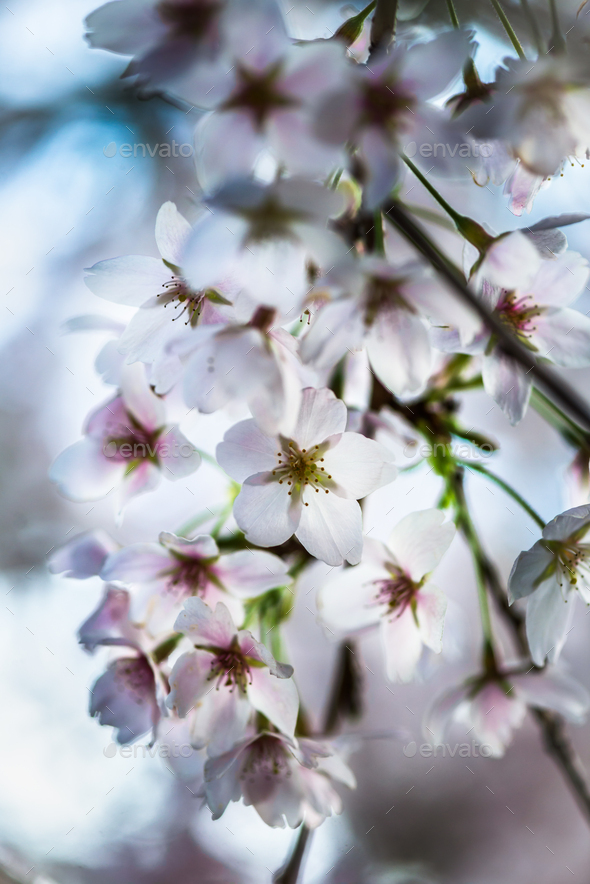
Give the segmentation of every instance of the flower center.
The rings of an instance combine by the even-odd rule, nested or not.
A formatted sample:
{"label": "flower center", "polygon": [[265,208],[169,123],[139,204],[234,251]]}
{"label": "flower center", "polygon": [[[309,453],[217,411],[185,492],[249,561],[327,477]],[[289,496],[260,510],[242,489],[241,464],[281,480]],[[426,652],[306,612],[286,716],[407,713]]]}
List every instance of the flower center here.
{"label": "flower center", "polygon": [[384,82],[373,82],[365,84],[361,99],[361,109],[360,125],[368,127],[375,126],[394,132],[399,126],[403,118],[402,116],[405,111],[410,110],[415,103],[414,97],[401,91],[396,92],[392,87],[397,84],[392,80],[390,85]]}
{"label": "flower center", "polygon": [[103,447],[103,453],[108,457],[116,460],[129,462],[129,471],[141,460],[147,459],[154,463],[158,463],[158,451],[157,442],[161,431],[158,429],[151,432],[145,429],[132,415],[127,412],[128,424],[114,423],[108,425],[107,432],[104,438]]}
{"label": "flower center", "polygon": [[377,589],[376,600],[377,604],[387,604],[391,611],[399,609],[400,614],[412,603],[419,587],[402,569],[395,565],[391,564],[386,566],[391,576],[387,578],[374,581],[374,584]]}
{"label": "flower center", "polygon": [[318,493],[322,490],[328,495],[330,488],[325,486],[334,485],[331,474],[328,474],[323,464],[324,460],[323,454],[326,449],[325,445],[316,445],[310,450],[300,449],[293,440],[288,440],[281,451],[277,453],[278,463],[276,469],[271,473],[280,484],[286,483],[290,488],[288,495],[292,497],[294,490],[298,496],[307,486]]}
{"label": "flower center", "polygon": [[210,581],[209,569],[203,560],[189,557],[181,557],[173,554],[178,563],[171,568],[161,572],[160,576],[168,578],[165,591],[173,595],[183,596],[188,595],[198,595],[206,589]]}
{"label": "flower center", "polygon": [[289,753],[278,739],[263,735],[253,743],[249,748],[247,759],[242,769],[240,779],[252,782],[258,777],[262,777],[267,780],[277,776],[291,777],[291,771]]}
{"label": "flower center", "polygon": [[235,686],[245,694],[247,686],[252,681],[249,664],[238,646],[227,649],[217,649],[211,663],[211,671],[208,677],[209,680],[217,679],[217,690],[221,685],[228,686],[232,691]]}
{"label": "flower center", "polygon": [[206,296],[204,292],[195,292],[191,289],[183,278],[179,276],[172,276],[170,281],[162,284],[164,291],[157,294],[157,297],[163,299],[165,308],[171,304],[175,304],[174,309],[175,311],[181,308],[179,313],[172,318],[172,321],[176,321],[186,313],[187,317],[184,324],[194,327],[198,324],[204,301]]}
{"label": "flower center", "polygon": [[237,87],[232,96],[223,103],[221,110],[246,109],[253,115],[258,129],[262,130],[268,117],[275,109],[297,106],[299,102],[291,97],[280,92],[276,85],[280,76],[282,65],[278,62],[262,72],[256,72],[244,67],[238,66],[238,82]]}
{"label": "flower center", "polygon": [[144,702],[146,698],[153,695],[155,685],[153,671],[144,656],[136,658],[122,658],[115,661],[114,666],[114,681],[122,689],[132,694],[134,699],[138,703]]}
{"label": "flower center", "polygon": [[503,324],[526,346],[530,349],[536,349],[531,342],[532,333],[536,330],[535,320],[542,312],[534,302],[532,295],[526,295],[517,299],[515,292],[505,294],[497,309],[498,317]]}
{"label": "flower center", "polygon": [[219,3],[203,0],[169,0],[163,0],[157,6],[157,10],[163,22],[170,26],[175,34],[181,37],[189,36],[197,40],[204,36],[219,10]]}

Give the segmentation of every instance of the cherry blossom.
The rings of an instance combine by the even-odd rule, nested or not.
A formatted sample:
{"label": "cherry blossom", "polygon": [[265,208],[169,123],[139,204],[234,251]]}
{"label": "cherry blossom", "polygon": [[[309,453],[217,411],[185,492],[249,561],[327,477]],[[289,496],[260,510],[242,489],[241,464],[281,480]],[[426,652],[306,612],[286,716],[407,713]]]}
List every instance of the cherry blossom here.
{"label": "cherry blossom", "polygon": [[275,546],[285,542],[294,534],[309,553],[332,565],[340,565],[345,559],[352,564],[359,563],[362,552],[362,516],[357,500],[393,480],[397,472],[388,451],[380,444],[359,434],[346,432],[347,407],[328,389],[305,388],[293,437],[269,437],[262,433],[253,421],[243,421],[231,428],[217,448],[217,461],[235,480],[244,483],[234,505],[234,517],[248,539],[261,546]]}
{"label": "cherry blossom", "polygon": [[413,678],[424,647],[428,647],[436,653],[441,652],[446,602],[444,594],[430,582],[429,575],[438,564],[453,539],[455,528],[453,522],[444,522],[444,514],[435,508],[407,515],[394,529],[387,545],[366,538],[362,562],[354,568],[346,568],[321,588],[318,603],[321,618],[327,624],[344,632],[379,624],[380,628],[388,678],[392,681],[408,682]]}
{"label": "cherry blossom", "polygon": [[293,740],[282,734],[263,732],[250,737],[219,757],[207,759],[203,794],[214,819],[218,819],[224,812],[229,802],[243,800],[245,805],[254,807],[262,819],[270,826],[297,828],[303,821],[310,828],[316,828],[327,817],[341,812],[342,802],[334,787],[335,782],[355,789],[356,781],[351,770],[328,743],[305,738]]}
{"label": "cherry blossom", "polygon": [[522,725],[528,707],[552,710],[578,725],[583,722],[590,708],[590,697],[584,688],[572,678],[559,670],[511,674],[499,674],[495,676],[469,680],[462,686],[449,689],[436,698],[426,716],[424,734],[437,745],[443,740],[445,733],[453,721],[465,726],[473,739],[488,747],[486,754],[501,758],[512,739],[512,732]]}
{"label": "cherry blossom", "polygon": [[139,308],[118,340],[116,349],[127,357],[128,362],[140,361],[152,365],[151,378],[157,393],[167,393],[182,373],[182,366],[178,358],[168,346],[171,341],[182,337],[190,339],[192,333],[198,326],[221,322],[226,318],[223,310],[233,292],[229,281],[218,278],[204,289],[193,289],[188,283],[182,268],[184,248],[191,233],[191,227],[172,202],[165,202],[159,210],[156,221],[155,236],[161,259],[144,256],[128,256],[101,261],[87,269],[86,284],[93,293],[107,300]]}
{"label": "cherry blossom", "polygon": [[121,744],[132,742],[154,729],[157,725],[161,715],[156,696],[156,683],[153,670],[145,654],[129,657],[119,657],[111,662],[106,671],[94,684],[91,690],[90,715],[98,718],[99,725],[116,727],[116,740]]}
{"label": "cherry blossom", "polygon": [[146,382],[142,365],[127,366],[118,395],[89,415],[85,428],[85,438],[63,451],[54,462],[50,470],[50,479],[57,484],[60,493],[74,501],[88,501],[103,498],[118,486],[120,511],[134,495],[152,490],[159,484],[161,474],[172,480],[183,478],[195,471],[200,463],[200,456],[194,447],[175,425],[167,427],[165,423],[165,409],[163,401],[154,394]]}
{"label": "cherry blossom", "polygon": [[590,526],[590,505],[582,505],[568,510],[557,516],[544,527],[542,538],[527,551],[520,553],[513,566],[509,580],[509,598],[511,602],[527,597],[526,630],[532,658],[539,665],[543,665],[547,658],[551,663],[558,658],[563,648],[572,617],[575,597],[579,596],[585,604],[590,604],[590,544],[586,539]]}
{"label": "cherry blossom", "polygon": [[48,563],[48,567],[51,573],[63,573],[67,578],[84,579],[99,575],[108,556],[120,547],[103,529],[95,529],[75,536],[51,555]]}
{"label": "cherry blossom", "polygon": [[121,583],[131,588],[133,620],[147,623],[153,616],[160,618],[171,612],[189,596],[197,595],[213,607],[221,600],[238,619],[244,614],[241,600],[255,597],[275,587],[289,585],[291,581],[286,563],[276,556],[262,550],[242,550],[221,555],[214,539],[208,535],[200,535],[191,539],[186,539],[167,532],[161,532],[158,543],[137,543],[123,548],[109,556],[102,569],[103,580]]}
{"label": "cherry blossom", "polygon": [[219,602],[213,611],[199,598],[193,597],[186,600],[174,628],[185,634],[195,646],[195,650],[183,654],[176,662],[170,675],[170,692],[166,703],[181,719],[190,715],[191,742],[197,749],[207,746],[209,755],[219,755],[228,751],[245,736],[253,710],[260,712],[276,727],[289,736],[293,736],[299,705],[297,690],[291,678],[293,667],[275,661],[271,653],[246,630],[237,630],[225,605]]}

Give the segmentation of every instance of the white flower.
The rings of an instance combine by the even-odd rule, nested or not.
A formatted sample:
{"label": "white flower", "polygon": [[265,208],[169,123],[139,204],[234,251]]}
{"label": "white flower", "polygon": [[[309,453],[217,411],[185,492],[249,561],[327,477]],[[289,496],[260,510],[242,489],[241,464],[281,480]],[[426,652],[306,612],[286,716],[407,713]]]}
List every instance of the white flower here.
{"label": "white flower", "polygon": [[327,743],[304,738],[292,741],[281,734],[263,732],[248,739],[220,757],[208,759],[205,765],[205,779],[203,794],[214,819],[218,819],[224,812],[230,801],[239,801],[241,797],[246,806],[253,805],[262,819],[270,826],[297,828],[302,822],[314,829],[333,813],[341,813],[342,801],[332,785],[339,782],[350,788],[356,788],[356,781],[351,770]]}
{"label": "white flower", "polygon": [[243,616],[241,600],[255,597],[275,587],[289,585],[291,581],[286,564],[276,556],[259,550],[243,550],[221,555],[214,539],[206,534],[188,540],[167,532],[161,532],[158,543],[137,543],[123,548],[110,555],[103,566],[101,576],[105,581],[116,581],[132,588],[132,612],[136,621],[145,622],[150,619],[152,614],[161,615],[169,612],[189,596],[198,595],[212,607],[222,600],[236,618]]}
{"label": "white flower", "polygon": [[205,190],[211,190],[232,176],[250,173],[260,152],[266,147],[279,164],[294,174],[326,174],[338,163],[338,152],[313,136],[311,110],[323,94],[339,85],[348,68],[342,43],[324,41],[295,45],[286,33],[283,15],[274,3],[256,1],[244,7],[235,6],[224,21],[223,55],[210,77],[187,96],[196,105],[214,110],[199,122],[195,134],[198,178]]}
{"label": "white flower", "polygon": [[444,514],[436,508],[409,514],[394,529],[387,546],[377,541],[366,540],[362,563],[354,568],[345,568],[319,591],[318,605],[322,620],[334,628],[347,632],[379,623],[388,677],[391,681],[410,681],[414,676],[424,645],[437,653],[441,653],[446,601],[444,594],[429,581],[429,574],[437,566],[453,539],[455,527],[452,522],[444,522]]}
{"label": "white flower", "polygon": [[210,210],[195,226],[186,246],[185,268],[189,282],[195,290],[207,289],[221,278],[231,278],[255,304],[277,307],[291,319],[297,318],[304,297],[311,288],[310,271],[329,270],[338,258],[345,255],[347,247],[337,234],[327,228],[329,218],[339,212],[342,205],[341,194],[311,181],[297,178],[281,179],[269,186],[244,178],[228,183],[206,202]]}
{"label": "white flower", "polygon": [[176,426],[166,427],[164,404],[147,385],[142,364],[127,366],[122,380],[120,394],[92,413],[86,423],[84,439],[69,447],[58,456],[49,471],[49,476],[64,496],[75,501],[99,500],[119,485],[119,509],[122,510],[132,496],[154,489],[159,483],[161,474],[172,480],[183,478],[196,470],[200,464],[200,455]]}
{"label": "white flower", "polygon": [[556,670],[542,673],[536,672],[521,674],[500,673],[496,676],[470,679],[462,686],[449,689],[436,698],[426,716],[424,731],[425,737],[437,745],[441,743],[452,721],[463,724],[467,728],[466,733],[488,748],[484,754],[502,758],[505,749],[511,741],[513,730],[522,725],[528,707],[553,710],[578,725],[584,720],[590,707],[590,696],[576,680]]}
{"label": "white flower", "polygon": [[191,715],[190,727],[192,744],[197,748],[207,746],[209,755],[218,755],[228,751],[245,736],[253,711],[259,711],[276,727],[289,736],[293,736],[299,705],[297,690],[291,677],[293,670],[291,666],[276,662],[270,652],[247,631],[237,630],[225,605],[219,602],[213,612],[200,598],[191,597],[185,601],[184,609],[177,618],[174,628],[188,636],[197,649],[184,654],[176,661],[170,676],[170,692],[166,703],[181,718]]}
{"label": "white flower", "polygon": [[425,317],[435,318],[440,323],[471,319],[472,313],[468,312],[431,277],[426,274],[416,265],[394,267],[385,260],[371,256],[343,264],[331,271],[326,281],[328,287],[336,296],[334,300],[319,308],[309,331],[303,339],[300,350],[303,361],[312,363],[319,368],[331,368],[350,350],[365,346],[372,368],[381,382],[397,396],[415,396],[422,392],[429,378],[432,366],[432,352]]}
{"label": "white flower", "polygon": [[590,544],[587,537],[590,527],[590,505],[583,505],[568,510],[557,516],[544,527],[542,539],[538,541],[527,551],[520,553],[513,566],[509,579],[509,599],[511,603],[520,598],[528,597],[526,619],[527,636],[533,660],[542,666],[547,658],[551,663],[557,659],[563,647],[573,612],[573,602],[577,593],[586,604],[590,604]]}
{"label": "white flower", "polygon": [[440,125],[434,108],[427,108],[423,102],[441,93],[457,75],[469,52],[469,35],[454,31],[442,35],[431,41],[409,47],[397,44],[388,54],[383,54],[366,65],[350,65],[348,75],[334,92],[327,95],[317,109],[315,130],[318,137],[330,144],[341,145],[350,142],[355,145],[366,176],[363,198],[368,208],[374,208],[388,196],[398,178],[402,164],[398,154],[403,145],[414,140],[420,143],[445,142],[445,137],[437,137],[433,132],[433,126]]}
{"label": "white flower", "polygon": [[360,561],[362,550],[362,516],[357,500],[393,480],[397,472],[388,451],[378,443],[359,434],[346,432],[347,407],[328,389],[305,388],[295,428],[290,438],[265,436],[252,421],[244,421],[231,428],[217,448],[217,460],[229,475],[243,484],[234,506],[234,517],[250,541],[261,546],[274,546],[285,542],[294,534],[310,554],[332,565],[340,565],[345,559],[354,565]]}
{"label": "white flower", "polygon": [[222,322],[226,316],[219,309],[230,303],[225,296],[234,294],[230,284],[218,276],[204,289],[195,290],[188,284],[182,267],[184,248],[192,228],[172,202],[165,202],[159,210],[156,221],[155,236],[161,259],[144,256],[125,256],[101,261],[87,269],[86,284],[95,295],[119,303],[140,308],[131,320],[116,345],[118,351],[126,355],[129,363],[139,361],[152,365],[152,380],[158,393],[168,393],[182,372],[181,362],[167,345],[180,337],[191,339],[191,334],[198,326]]}
{"label": "white flower", "polygon": [[184,397],[188,406],[197,408],[204,413],[214,412],[232,401],[246,402],[258,424],[264,432],[288,434],[292,429],[301,402],[301,365],[296,354],[296,341],[289,333],[273,325],[276,320],[276,311],[260,306],[248,324],[211,325],[200,329],[183,346],[186,363],[184,374]]}

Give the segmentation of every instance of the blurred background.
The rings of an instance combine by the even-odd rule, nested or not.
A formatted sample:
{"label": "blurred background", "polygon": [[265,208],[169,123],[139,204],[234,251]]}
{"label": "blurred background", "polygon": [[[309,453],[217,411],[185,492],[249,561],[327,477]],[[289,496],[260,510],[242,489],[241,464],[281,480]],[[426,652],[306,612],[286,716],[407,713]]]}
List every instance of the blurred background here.
{"label": "blurred background", "polygon": [[[198,113],[158,96],[142,100],[122,75],[128,60],[86,47],[82,20],[95,6],[94,0],[11,0],[0,14],[0,127],[2,276],[0,342],[0,485],[3,505],[0,520],[0,710],[0,881],[72,884],[157,884],[269,882],[288,852],[294,833],[266,828],[253,809],[233,804],[217,823],[159,758],[109,756],[112,734],[87,715],[89,688],[104,668],[104,658],[87,656],[77,645],[76,630],[100,600],[100,580],[80,582],[48,575],[47,554],[78,532],[101,526],[121,543],[156,539],[160,530],[174,530],[224,492],[224,478],[208,465],[179,484],[166,483],[128,505],[122,525],[116,525],[110,500],[77,505],[61,499],[45,475],[56,454],[80,437],[84,416],[113,393],[93,368],[96,355],[110,337],[105,331],[63,335],[62,323],[78,315],[94,314],[126,321],[130,311],[94,297],[83,284],[83,269],[102,259],[127,254],[155,255],[154,222],[160,203],[170,198],[190,220],[196,217],[199,194],[191,156],[121,156],[121,144],[190,144]],[[303,880],[358,884],[549,882],[590,879],[590,843],[587,827],[552,761],[545,755],[534,723],[528,718],[503,759],[409,756],[403,747],[421,739],[421,718],[432,696],[476,669],[480,634],[472,565],[458,537],[438,572],[438,583],[452,602],[448,625],[451,654],[426,670],[421,684],[391,687],[384,678],[378,635],[368,632],[355,645],[364,682],[365,714],[353,731],[361,736],[351,762],[359,783],[356,792],[346,794],[344,815],[327,820],[313,838]],[[464,396],[462,419],[501,444],[492,464],[547,519],[581,499],[565,473],[573,454],[533,410],[515,430],[482,392]],[[460,211],[473,212],[497,232],[527,225],[548,215],[590,209],[590,167],[568,166],[537,199],[531,216],[512,217],[500,187],[477,188],[472,182],[440,181],[440,190]],[[315,621],[315,592],[327,567],[318,565],[302,578],[286,641],[304,702],[319,728],[337,651],[333,640]],[[468,493],[484,543],[506,577],[517,554],[539,536],[535,524],[481,476],[468,476]],[[374,495],[366,509],[366,528],[383,540],[405,513],[435,504],[439,483],[423,469],[408,473]],[[477,22],[479,73],[491,79],[494,62],[510,51],[488,3],[457,3],[462,21]],[[355,7],[312,0],[294,5],[293,26],[300,37],[327,36]],[[174,416],[193,443],[211,454],[227,426],[243,416],[239,409],[220,416],[188,415],[179,401]],[[580,606],[563,658],[574,675],[590,689],[590,623]],[[590,258],[590,221],[567,230],[570,246]],[[590,770],[590,727],[571,728],[572,741]],[[432,226],[432,233],[460,262],[461,250],[457,237]],[[426,10],[425,25],[446,22],[446,3],[431,1]],[[419,184],[407,178],[407,202],[433,208]],[[590,389],[590,373],[579,371],[566,376],[584,394]],[[517,24],[522,5],[505,3]],[[405,4],[407,17],[426,3]],[[563,3],[566,18],[579,5]],[[590,310],[590,297],[577,305]],[[459,727],[452,739],[465,740]]]}

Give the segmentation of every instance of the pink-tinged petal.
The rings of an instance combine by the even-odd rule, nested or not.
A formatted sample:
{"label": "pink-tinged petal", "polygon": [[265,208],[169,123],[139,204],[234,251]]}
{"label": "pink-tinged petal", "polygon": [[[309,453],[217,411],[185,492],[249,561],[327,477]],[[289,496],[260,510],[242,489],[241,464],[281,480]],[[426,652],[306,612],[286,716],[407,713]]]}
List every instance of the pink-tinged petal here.
{"label": "pink-tinged petal", "polygon": [[355,298],[342,298],[320,308],[309,330],[301,342],[300,354],[304,362],[311,363],[319,368],[332,368],[346,353],[347,349],[356,349],[361,346],[365,330],[363,315]]}
{"label": "pink-tinged petal", "polygon": [[285,21],[279,6],[271,0],[258,0],[257,4],[251,4],[241,10],[235,9],[225,22],[224,36],[227,50],[245,67],[254,71],[264,71],[267,67],[275,64],[287,53],[290,43],[285,26]]}
{"label": "pink-tinged petal", "polygon": [[178,210],[174,202],[166,201],[161,207],[156,218],[155,237],[158,248],[162,258],[173,265],[180,266],[182,261],[184,246],[191,231],[191,225]]}
{"label": "pink-tinged petal", "polygon": [[271,723],[281,731],[289,736],[293,737],[299,708],[299,698],[296,686],[292,678],[278,678],[270,673],[267,668],[251,668],[251,681],[248,685],[247,690],[248,698],[253,707],[267,717]]}
{"label": "pink-tinged petal", "polygon": [[253,598],[275,587],[288,585],[293,581],[288,572],[288,564],[273,554],[260,551],[248,550],[241,550],[220,557],[214,568],[214,572],[227,591],[238,598]]}
{"label": "pink-tinged petal", "polygon": [[163,401],[153,393],[147,381],[145,367],[140,362],[124,366],[121,379],[121,394],[125,407],[142,426],[149,431],[153,431],[163,426],[165,422],[165,409]]}
{"label": "pink-tinged petal", "polygon": [[409,605],[402,613],[395,612],[391,615],[382,619],[381,632],[382,641],[385,657],[387,678],[393,682],[408,682],[412,680],[422,653],[423,644],[421,635]]}
{"label": "pink-tinged petal", "polygon": [[541,258],[537,250],[528,237],[518,230],[496,240],[489,249],[480,268],[480,274],[494,285],[510,290],[527,288],[534,278],[541,265]]}
{"label": "pink-tinged petal", "polygon": [[227,431],[222,442],[217,446],[216,455],[219,464],[233,479],[240,482],[257,473],[271,471],[277,465],[277,454],[281,447],[275,438],[267,436],[258,428],[253,420],[247,420],[237,423]]}
{"label": "pink-tinged petal", "polygon": [[326,495],[322,489],[317,494],[307,489],[303,495],[304,506],[301,511],[301,520],[295,533],[300,542],[310,554],[332,566],[341,565],[345,560],[352,564],[358,564],[361,558],[363,545],[362,530],[362,512],[356,500],[342,498],[331,492]]}
{"label": "pink-tinged petal", "polygon": [[344,432],[337,443],[325,452],[323,467],[337,485],[334,493],[340,496],[357,500],[366,496],[394,479],[398,471],[393,465],[393,456],[384,446],[360,434]]}
{"label": "pink-tinged petal", "polygon": [[567,540],[574,532],[580,540],[590,529],[590,505],[585,504],[571,508],[557,516],[547,524],[543,530],[543,537],[547,540]]}
{"label": "pink-tinged petal", "polygon": [[555,258],[542,261],[538,272],[523,294],[532,294],[534,302],[543,306],[564,307],[572,303],[582,292],[588,281],[590,270],[587,260],[577,252],[568,251]]}
{"label": "pink-tinged petal", "polygon": [[118,545],[103,529],[96,529],[78,535],[54,552],[49,560],[48,568],[51,573],[61,573],[68,578],[85,579],[99,574],[107,557],[118,549]]}
{"label": "pink-tinged petal", "polygon": [[190,597],[184,601],[184,608],[178,616],[174,625],[174,629],[183,633],[192,640],[196,646],[202,646],[211,645],[216,647],[225,648],[230,646],[237,631],[228,610],[224,604],[218,603],[214,612],[199,597]]}
{"label": "pink-tinged petal", "polygon": [[420,635],[423,643],[437,654],[442,652],[442,641],[447,603],[446,595],[440,589],[428,583],[418,591],[416,598],[416,615],[418,620]]}
{"label": "pink-tinged petal", "polygon": [[159,544],[151,543],[137,543],[120,549],[109,556],[101,572],[102,579],[109,581],[118,581],[123,583],[132,584],[150,582],[158,579],[163,572],[171,569],[175,564],[166,551]]}
{"label": "pink-tinged petal", "polygon": [[582,724],[586,718],[590,707],[590,696],[585,688],[577,681],[563,672],[554,669],[550,669],[542,673],[535,672],[521,675],[511,676],[509,680],[521,696],[526,700],[529,705],[537,708],[553,710],[575,724]]}
{"label": "pink-tinged petal", "polygon": [[209,535],[199,535],[191,539],[187,539],[168,532],[161,532],[159,536],[159,543],[168,549],[182,556],[197,559],[210,559],[217,558],[219,551],[215,540]]}
{"label": "pink-tinged petal", "polygon": [[88,416],[84,428],[85,434],[96,440],[102,441],[104,436],[115,435],[120,435],[120,429],[122,425],[126,430],[129,423],[129,417],[125,408],[123,398],[119,395],[110,400],[105,404],[100,406]]}
{"label": "pink-tinged petal", "polygon": [[278,162],[287,166],[292,174],[300,175],[307,174],[326,174],[342,160],[342,151],[317,140],[313,133],[311,117],[305,109],[298,108],[275,111],[267,126],[268,142],[274,156]]}
{"label": "pink-tinged petal", "polygon": [[458,707],[465,701],[466,689],[462,686],[448,688],[436,697],[427,711],[424,721],[423,733],[425,737],[436,745],[442,743],[451,722]]}
{"label": "pink-tinged petal", "polygon": [[506,746],[511,742],[513,730],[521,726],[526,714],[526,705],[516,696],[511,693],[507,695],[501,686],[492,682],[484,686],[471,701],[468,707],[459,707],[457,718],[468,726],[473,725],[474,733],[484,745],[488,746],[494,757],[502,757]]}
{"label": "pink-tinged petal", "polygon": [[192,714],[190,729],[192,745],[196,748],[207,748],[209,756],[223,755],[245,737],[253,710],[247,696],[236,688],[232,690],[222,685],[211,690],[197,705]]}
{"label": "pink-tinged petal", "polygon": [[170,675],[170,693],[166,700],[166,706],[181,718],[186,717],[202,696],[211,686],[209,678],[211,671],[211,664],[214,659],[211,653],[201,650],[185,653],[176,661]]}
{"label": "pink-tinged petal", "polygon": [[529,596],[542,584],[549,582],[554,586],[555,591],[559,591],[557,561],[555,554],[547,547],[543,541],[538,541],[527,551],[521,552],[513,564],[508,583],[508,597],[511,604],[518,599]]}
{"label": "pink-tinged petal", "polygon": [[280,484],[267,473],[261,473],[247,478],[234,504],[233,514],[239,526],[245,533],[248,540],[258,545],[265,547],[279,545],[289,539],[297,529],[302,508],[300,502],[293,500],[288,494],[289,489],[286,483]]}
{"label": "pink-tinged petal", "polygon": [[117,494],[118,500],[118,512],[120,513],[131,499],[136,496],[153,490],[159,485],[161,477],[160,471],[156,465],[146,460],[134,463],[133,467],[129,471],[125,473]]}
{"label": "pink-tinged petal", "polygon": [[172,426],[159,437],[157,444],[157,455],[162,475],[171,481],[175,481],[193,473],[201,465],[201,456],[192,444],[176,426]]}
{"label": "pink-tinged petal", "polygon": [[535,327],[531,337],[534,344],[538,349],[540,356],[548,359],[555,364],[567,368],[582,368],[590,365],[590,318],[578,311],[568,308],[550,308],[535,318]]}
{"label": "pink-tinged petal", "polygon": [[82,625],[78,632],[78,640],[88,652],[93,652],[98,645],[119,643],[123,640],[127,640],[132,647],[136,644],[137,634],[129,620],[130,600],[128,591],[107,585],[102,599],[98,607]]}
{"label": "pink-tinged petal", "polygon": [[[223,814],[229,803],[239,801],[241,797],[241,767],[238,761],[240,753],[243,747],[232,748],[220,758],[216,757],[208,758],[204,766],[205,778],[205,785],[204,789],[206,804],[211,812],[213,821],[219,819]],[[224,766],[223,774],[218,773],[220,766],[217,762],[221,761]]]}
{"label": "pink-tinged petal", "polygon": [[310,449],[313,445],[321,443],[331,436],[342,433],[346,430],[347,412],[345,404],[335,396],[333,392],[327,388],[317,389],[308,387],[303,390],[302,402],[293,437],[301,449]]}
{"label": "pink-tinged petal", "polygon": [[485,390],[501,408],[512,425],[516,425],[523,417],[527,409],[532,387],[532,381],[512,358],[504,354],[496,347],[490,354],[485,356],[483,362],[482,376]]}
{"label": "pink-tinged petal", "polygon": [[407,309],[381,309],[366,338],[366,346],[371,366],[384,386],[398,396],[418,395],[424,389],[432,370],[432,355],[427,328],[421,318]]}
{"label": "pink-tinged petal", "polygon": [[251,172],[258,156],[265,146],[265,142],[257,128],[252,115],[246,111],[216,111],[201,120],[195,130],[196,159],[197,175],[200,184],[206,192],[210,192],[218,187],[230,177]]}
{"label": "pink-tinged petal", "polygon": [[121,744],[132,742],[151,730],[157,725],[160,715],[156,699],[154,674],[145,657],[141,656],[133,658],[120,658],[111,663],[106,671],[95,683],[91,691],[90,708],[90,715],[97,718],[102,726],[111,726],[117,729],[116,740]]}
{"label": "pink-tinged petal", "polygon": [[567,586],[561,587],[555,585],[553,580],[539,587],[529,598],[527,602],[526,621],[526,632],[532,659],[538,666],[543,666],[546,660],[553,662],[557,660],[564,646],[568,629],[573,615],[575,592]]}
{"label": "pink-tinged petal", "polygon": [[370,211],[385,201],[395,185],[401,170],[401,163],[397,151],[381,130],[375,127],[366,128],[359,140],[359,149],[367,168],[368,180],[363,192],[363,200]]}
{"label": "pink-tinged petal", "polygon": [[389,540],[388,545],[396,560],[415,582],[419,582],[424,576],[434,570],[449,547],[455,534],[455,525],[449,521],[445,522],[445,516],[441,510],[433,508],[409,514],[400,521],[393,530]]}
{"label": "pink-tinged petal", "polygon": [[[386,577],[386,572],[378,568],[366,566],[364,562],[356,566],[344,568],[320,589],[317,600],[318,610],[322,621],[331,627],[344,631],[357,630],[376,624],[388,608],[377,601],[378,589],[374,581]],[[365,547],[369,543],[365,539]]]}
{"label": "pink-tinged petal", "polygon": [[472,46],[470,33],[465,31],[450,30],[424,43],[415,44],[411,49],[397,50],[401,55],[404,82],[422,99],[432,98],[445,90],[458,76],[464,63],[469,56]]}
{"label": "pink-tinged petal", "polygon": [[510,211],[516,216],[520,216],[526,210],[529,214],[532,209],[534,200],[544,183],[545,179],[530,172],[523,164],[519,162],[511,176],[506,182],[503,192],[506,195],[510,195],[511,199],[509,206]]}
{"label": "pink-tinged petal", "polygon": [[86,17],[85,22],[88,29],[87,40],[92,47],[104,49],[125,55],[132,55],[144,51],[159,40],[163,38],[166,32],[166,26],[158,13],[157,4],[147,3],[142,0],[112,0],[94,10]]}
{"label": "pink-tinged petal", "polygon": [[141,256],[127,256],[101,261],[86,270],[89,275],[84,278],[85,283],[94,294],[107,300],[131,306],[138,307],[164,290],[162,286],[170,278],[170,272],[160,259]]}
{"label": "pink-tinged petal", "polygon": [[273,676],[282,679],[287,679],[291,677],[293,673],[293,667],[288,664],[277,662],[271,653],[264,644],[256,640],[252,634],[247,630],[240,630],[238,634],[238,645],[244,657],[248,657],[261,663],[268,669]]}
{"label": "pink-tinged petal", "polygon": [[121,480],[126,466],[104,456],[101,443],[97,440],[85,438],[64,450],[56,459],[49,470],[49,479],[57,484],[59,492],[65,497],[76,502],[96,500],[106,496]]}
{"label": "pink-tinged petal", "polygon": [[341,44],[328,41],[316,41],[298,47],[296,51],[287,57],[285,68],[281,80],[281,91],[303,102],[313,101],[315,97],[325,95],[328,89],[333,89],[341,87],[343,78],[349,73],[349,65]]}

